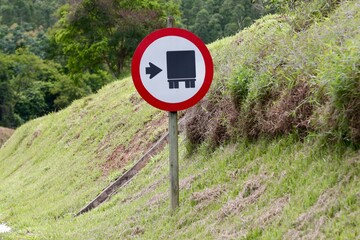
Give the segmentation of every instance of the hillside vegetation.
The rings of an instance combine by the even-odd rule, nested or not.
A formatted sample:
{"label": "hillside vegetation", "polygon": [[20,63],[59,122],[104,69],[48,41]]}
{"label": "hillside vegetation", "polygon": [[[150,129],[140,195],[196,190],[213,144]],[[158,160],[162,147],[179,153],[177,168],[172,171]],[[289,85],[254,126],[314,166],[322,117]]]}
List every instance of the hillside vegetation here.
{"label": "hillside vegetation", "polygon": [[227,140],[242,137],[253,139],[263,136],[276,137],[296,131],[300,138],[313,133],[331,143],[337,142],[358,148],[360,143],[360,60],[359,1],[337,3],[340,1],[318,1],[301,4],[291,15],[270,15],[257,22],[247,29],[232,37],[213,43],[212,48],[217,68],[215,77],[216,81],[207,100],[196,108],[188,126],[188,137],[192,143],[196,144],[208,139],[214,146]]}
{"label": "hillside vegetation", "polygon": [[166,148],[151,159],[147,166],[114,196],[99,207],[78,217],[73,216],[107,185],[125,172],[166,130],[166,114],[149,106],[137,94],[130,78],[109,84],[94,95],[76,101],[66,109],[29,122],[20,127],[0,150],[0,222],[12,226],[13,232],[0,234],[0,238],[9,239],[247,239],[359,239],[360,207],[360,156],[359,152],[360,72],[360,1],[329,1],[317,0],[303,5],[285,15],[268,15],[237,35],[214,42],[209,47],[216,65],[214,82],[206,99],[185,113],[187,133],[180,136],[180,208],[171,214],[169,207],[168,152]]}

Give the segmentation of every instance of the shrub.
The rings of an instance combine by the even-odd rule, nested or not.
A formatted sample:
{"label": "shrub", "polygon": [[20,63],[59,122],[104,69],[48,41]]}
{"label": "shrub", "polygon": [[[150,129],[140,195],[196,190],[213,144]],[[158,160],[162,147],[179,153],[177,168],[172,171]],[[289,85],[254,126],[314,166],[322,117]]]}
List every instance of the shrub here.
{"label": "shrub", "polygon": [[[305,28],[302,21],[303,14],[300,10],[290,17],[276,15],[268,16],[258,21],[249,28],[241,32],[233,38],[231,43],[223,41],[224,47],[214,44],[217,51],[214,62],[218,72],[215,81],[206,101],[190,111],[189,123],[197,122],[187,134],[190,139],[193,132],[201,132],[193,143],[199,143],[206,140],[216,145],[222,142],[226,139],[242,137],[254,139],[264,135],[272,137],[297,132],[301,138],[314,130],[318,136],[325,136],[327,140],[345,142],[356,147],[360,146],[360,82],[359,77],[360,53],[360,6],[356,1],[348,2],[315,0],[308,3],[313,11],[321,11],[320,15],[306,15],[309,24]],[[306,3],[301,1],[300,6]],[[299,25],[303,26],[300,32]]]}

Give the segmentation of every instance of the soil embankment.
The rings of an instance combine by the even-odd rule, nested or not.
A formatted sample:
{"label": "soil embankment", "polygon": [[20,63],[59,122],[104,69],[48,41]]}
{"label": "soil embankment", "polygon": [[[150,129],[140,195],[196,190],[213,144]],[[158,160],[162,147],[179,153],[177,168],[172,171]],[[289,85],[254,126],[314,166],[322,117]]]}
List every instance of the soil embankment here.
{"label": "soil embankment", "polygon": [[10,138],[14,131],[15,130],[7,128],[1,127],[0,128],[0,147]]}

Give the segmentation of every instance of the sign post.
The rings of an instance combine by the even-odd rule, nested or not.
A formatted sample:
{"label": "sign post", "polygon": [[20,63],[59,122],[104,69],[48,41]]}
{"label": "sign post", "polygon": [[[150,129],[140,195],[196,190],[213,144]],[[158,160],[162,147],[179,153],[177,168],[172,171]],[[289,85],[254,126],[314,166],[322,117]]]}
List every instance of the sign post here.
{"label": "sign post", "polygon": [[153,32],[146,36],[138,46],[133,56],[131,70],[133,81],[137,90],[144,100],[155,107],[169,112],[169,141],[170,183],[171,211],[179,207],[179,177],[178,154],[178,116],[177,111],[183,110],[193,106],[204,97],[210,87],[213,76],[213,63],[210,53],[202,40],[192,33],[186,30],[178,28],[174,28],[174,19],[170,16],[167,21],[167,28],[161,29]]}
{"label": "sign post", "polygon": [[[179,207],[179,176],[178,153],[178,116],[177,111],[169,111],[169,154],[170,172],[169,170],[170,178],[170,190],[171,210],[173,211]],[[174,17],[168,17],[167,22],[167,28],[174,28]]]}

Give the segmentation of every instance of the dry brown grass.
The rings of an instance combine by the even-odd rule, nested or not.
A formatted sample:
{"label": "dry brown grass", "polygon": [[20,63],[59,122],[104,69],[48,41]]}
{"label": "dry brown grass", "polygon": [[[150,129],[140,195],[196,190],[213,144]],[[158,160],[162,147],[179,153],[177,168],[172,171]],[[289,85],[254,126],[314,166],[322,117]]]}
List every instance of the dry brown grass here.
{"label": "dry brown grass", "polygon": [[199,192],[196,192],[192,193],[191,200],[195,202],[196,203],[195,210],[200,210],[207,206],[220,197],[226,190],[225,186],[221,185],[210,188],[208,188],[203,191]]}
{"label": "dry brown grass", "polygon": [[0,147],[10,138],[14,131],[15,130],[7,128],[1,127],[0,128]]}
{"label": "dry brown grass", "polygon": [[197,105],[193,108],[189,109],[186,113],[187,122],[185,127],[187,139],[193,144],[199,144],[204,141],[208,139],[212,146],[216,146],[229,140],[234,131],[233,127],[236,122],[238,118],[238,111],[233,103],[230,98],[220,95],[220,93],[213,93],[213,97],[211,100],[207,99],[203,100]]}
{"label": "dry brown grass", "polygon": [[213,146],[217,146],[225,142],[230,139],[235,139],[242,136],[251,139],[255,139],[262,135],[273,137],[281,135],[285,135],[296,131],[301,137],[305,137],[309,131],[313,130],[310,119],[313,113],[313,107],[308,100],[311,96],[310,87],[301,80],[300,83],[288,91],[278,89],[277,91],[267,93],[259,100],[251,103],[246,109],[242,108],[236,100],[223,96],[219,93],[213,93],[211,100],[207,99],[203,101],[195,107],[187,111],[186,135],[191,144],[199,144],[206,140]]}
{"label": "dry brown grass", "polygon": [[322,239],[326,239],[322,231],[326,224],[328,220],[327,216],[324,213],[336,205],[340,192],[338,188],[332,188],[328,189],[320,195],[316,203],[305,212],[300,215],[293,224],[294,228],[288,230],[283,239],[305,239],[309,240]]}
{"label": "dry brown grass", "polygon": [[274,174],[270,175],[266,173],[261,174],[250,178],[245,182],[243,189],[235,199],[230,201],[223,206],[220,211],[219,218],[223,219],[227,217],[241,212],[249,205],[254,203],[258,201],[261,196],[265,193],[266,189],[266,184],[263,182]]}

